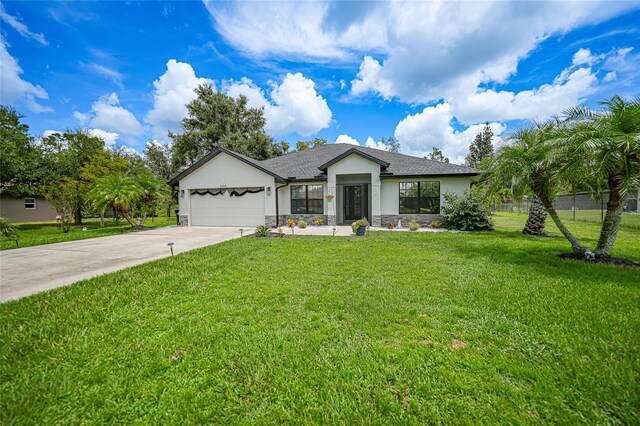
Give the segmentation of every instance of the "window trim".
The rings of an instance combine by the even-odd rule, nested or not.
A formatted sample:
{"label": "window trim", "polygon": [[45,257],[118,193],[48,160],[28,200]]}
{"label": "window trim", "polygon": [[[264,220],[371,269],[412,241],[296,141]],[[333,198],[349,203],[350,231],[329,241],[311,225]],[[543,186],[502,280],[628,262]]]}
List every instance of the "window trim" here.
{"label": "window trim", "polygon": [[[311,214],[324,215],[324,185],[320,184],[303,184],[299,185],[290,185],[290,214]],[[314,187],[315,186],[322,188],[322,193],[320,198],[311,198],[311,200],[321,200],[322,212],[309,212],[309,188],[310,186]],[[293,187],[304,187],[305,198],[304,199],[304,212],[293,212]],[[302,198],[298,198],[294,200],[302,200]]]}
{"label": "window trim", "polygon": [[[24,208],[27,210],[35,210],[37,209],[37,205],[36,198],[24,198]],[[32,204],[34,206],[32,207],[27,207],[27,204]],[[33,202],[29,203],[26,201],[29,200],[33,200]]]}
{"label": "window trim", "polygon": [[[441,208],[441,182],[434,180],[431,181],[427,180],[420,181],[402,181],[398,182],[399,195],[398,202],[398,214],[425,215],[429,215],[440,214]],[[428,213],[420,213],[420,202],[421,198],[420,195],[421,191],[420,184],[423,183],[438,183],[438,207],[436,212]],[[402,196],[402,192],[401,185],[406,183],[410,183],[418,185],[417,192],[416,211],[408,213],[401,212],[401,202],[402,198],[409,198]],[[435,197],[424,197],[427,198],[437,198]]]}

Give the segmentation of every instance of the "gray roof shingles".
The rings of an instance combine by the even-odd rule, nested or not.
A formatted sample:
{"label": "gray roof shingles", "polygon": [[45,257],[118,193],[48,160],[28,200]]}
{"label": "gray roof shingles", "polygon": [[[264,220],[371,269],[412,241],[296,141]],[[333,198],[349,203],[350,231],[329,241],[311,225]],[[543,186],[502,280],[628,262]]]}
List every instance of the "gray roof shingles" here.
{"label": "gray roof shingles", "polygon": [[384,172],[389,173],[393,176],[414,176],[421,175],[434,176],[457,175],[476,175],[479,171],[466,166],[447,163],[396,153],[392,153],[371,148],[346,144],[327,144],[313,148],[258,162],[259,165],[284,178],[294,178],[298,180],[307,179],[312,180],[323,173],[319,167],[336,157],[354,148],[359,151],[379,159],[390,164]]}

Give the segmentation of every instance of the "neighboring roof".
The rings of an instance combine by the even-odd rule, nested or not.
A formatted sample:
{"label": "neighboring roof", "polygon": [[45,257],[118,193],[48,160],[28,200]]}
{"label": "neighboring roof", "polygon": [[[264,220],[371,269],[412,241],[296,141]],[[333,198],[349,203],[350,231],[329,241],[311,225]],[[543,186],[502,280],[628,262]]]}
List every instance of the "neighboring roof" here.
{"label": "neighboring roof", "polygon": [[262,171],[275,177],[277,181],[296,180],[326,180],[326,169],[333,164],[350,155],[354,154],[379,164],[382,168],[381,177],[386,178],[409,176],[473,176],[480,173],[476,170],[466,166],[453,164],[365,147],[346,144],[327,144],[262,161],[256,160],[223,148],[217,148],[168,182],[173,187],[183,178],[220,153],[224,152]]}
{"label": "neighboring roof", "polygon": [[448,163],[370,148],[346,144],[326,144],[317,147],[292,153],[259,162],[265,167],[281,176],[298,180],[307,179],[311,180],[318,179],[323,172],[321,168],[334,163],[356,151],[360,155],[386,167],[381,177],[418,176],[443,176],[447,175],[470,176],[478,175],[478,171],[470,167]]}
{"label": "neighboring roof", "polygon": [[169,181],[167,185],[174,186],[182,179],[193,172],[220,153],[225,153],[274,177],[278,181],[284,182],[286,180],[261,164],[262,162],[227,149],[226,148],[218,147],[206,155],[201,159],[180,173]]}

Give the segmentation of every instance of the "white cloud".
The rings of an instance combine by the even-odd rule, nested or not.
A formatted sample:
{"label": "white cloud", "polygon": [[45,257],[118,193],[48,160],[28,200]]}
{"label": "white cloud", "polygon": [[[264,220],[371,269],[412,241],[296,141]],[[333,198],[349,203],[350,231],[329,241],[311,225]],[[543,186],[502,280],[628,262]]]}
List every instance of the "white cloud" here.
{"label": "white cloud", "polygon": [[61,131],[53,130],[45,130],[42,134],[41,139],[47,138],[48,137],[54,134],[62,134],[62,132]]}
{"label": "white cloud", "polygon": [[330,125],[332,117],[332,113],[323,97],[316,92],[315,84],[312,80],[305,77],[300,73],[293,74],[287,73],[280,85],[272,83],[272,89],[270,93],[270,100],[266,99],[265,93],[249,79],[244,78],[237,82],[230,81],[225,83],[222,88],[228,95],[236,98],[242,95],[246,96],[250,107],[263,108],[266,121],[265,129],[268,133],[277,135],[295,132],[303,136],[309,136]]}
{"label": "white cloud", "polygon": [[42,106],[37,100],[48,100],[48,93],[41,86],[33,84],[21,78],[23,71],[16,60],[9,54],[7,47],[8,45],[0,33],[0,103],[7,104],[22,103],[30,110],[34,112],[49,112],[53,111],[50,107]]}
{"label": "white cloud", "polygon": [[89,121],[90,117],[88,114],[85,114],[78,111],[74,111],[73,114],[73,115],[80,123],[80,124],[84,125]]}
{"label": "white cloud", "polygon": [[188,114],[186,105],[196,97],[195,90],[200,84],[213,84],[213,80],[197,77],[194,70],[190,64],[181,62],[172,59],[167,62],[167,71],[153,83],[154,87],[153,96],[154,100],[153,107],[145,116],[145,122],[152,125],[155,137],[162,140],[166,140],[168,131],[177,132],[180,128],[180,121]]}
{"label": "white cloud", "polygon": [[598,79],[589,67],[583,67],[575,69],[571,67],[562,71],[552,84],[545,84],[533,89],[517,92],[505,91],[485,90],[451,99],[452,106],[454,104],[456,117],[461,123],[468,124],[496,120],[504,121],[522,119],[543,119],[560,112],[570,107],[581,103],[586,95],[593,93]]}
{"label": "white cloud", "polygon": [[[453,109],[449,103],[441,103],[434,106],[426,107],[422,112],[408,116],[399,122],[395,130],[394,135],[401,144],[404,153],[419,156],[423,156],[432,151],[433,146],[441,149],[446,157],[450,158],[451,162],[459,164],[463,163],[468,152],[468,147],[475,137],[483,128],[485,124],[478,124],[468,127],[462,131],[456,130],[452,127]],[[494,144],[500,141],[499,137],[507,128],[501,123],[493,122],[488,124],[495,135]]]}
{"label": "white cloud", "polygon": [[586,48],[580,48],[574,55],[572,61],[572,65],[575,66],[585,65],[592,66],[597,62],[602,59],[603,55],[596,56],[592,55],[591,50]]}
{"label": "white cloud", "polygon": [[[290,60],[302,59],[310,62],[345,61],[362,60],[358,76],[352,83],[351,94],[355,96],[371,92],[388,99],[396,98],[408,103],[428,103],[450,98],[461,93],[471,94],[488,83],[504,83],[516,72],[519,61],[526,57],[544,40],[554,35],[561,35],[575,28],[605,21],[635,7],[632,2],[558,2],[544,1],[532,3],[496,1],[476,2],[242,2],[221,3],[205,0],[205,5],[212,16],[217,30],[230,43],[247,54],[260,57],[279,57]],[[577,61],[593,60],[585,51],[578,54]]]}
{"label": "white cloud", "polygon": [[110,132],[100,129],[93,128],[88,130],[89,135],[94,136],[92,137],[97,137],[103,140],[108,148],[113,148],[116,146],[119,136],[119,134],[115,132]]}
{"label": "white cloud", "polygon": [[609,82],[613,81],[617,79],[617,73],[614,71],[610,71],[612,72],[608,72],[604,77],[602,81],[605,82]]}
{"label": "white cloud", "polygon": [[105,65],[99,64],[94,62],[86,63],[80,63],[89,68],[99,75],[111,81],[115,84],[121,88],[123,87],[123,74],[116,70]]}
{"label": "white cloud", "polygon": [[370,136],[366,139],[365,145],[366,147],[376,149],[387,151],[391,148],[390,147],[380,141],[376,141]]}
{"label": "white cloud", "polygon": [[[135,136],[140,135],[143,131],[143,127],[131,112],[120,105],[118,97],[115,92],[108,95],[104,95],[92,104],[89,125],[94,128],[98,128],[110,132],[115,132],[127,136]],[[76,118],[84,116],[81,112],[79,115],[74,113]]]}
{"label": "white cloud", "polygon": [[46,46],[49,44],[42,33],[37,33],[31,32],[25,24],[21,20],[14,16],[8,14],[5,9],[3,4],[0,2],[0,16],[1,20],[5,22],[20,34],[24,37],[33,39],[41,44]]}
{"label": "white cloud", "polygon": [[334,143],[339,144],[360,145],[358,141],[350,136],[346,134],[343,134],[339,135]]}

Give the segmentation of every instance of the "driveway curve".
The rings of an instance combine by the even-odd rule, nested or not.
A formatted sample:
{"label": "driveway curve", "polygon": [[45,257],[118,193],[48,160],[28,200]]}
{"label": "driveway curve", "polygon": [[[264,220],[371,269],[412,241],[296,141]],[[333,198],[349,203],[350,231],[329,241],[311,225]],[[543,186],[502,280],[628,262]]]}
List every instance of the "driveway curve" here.
{"label": "driveway curve", "polygon": [[78,281],[172,255],[168,243],[173,242],[174,255],[183,252],[240,237],[240,228],[218,227],[184,227],[171,226],[119,235],[0,251],[0,302],[17,299],[40,292],[71,284]]}

